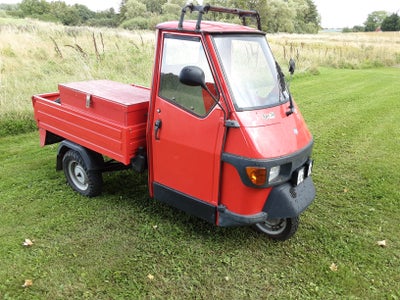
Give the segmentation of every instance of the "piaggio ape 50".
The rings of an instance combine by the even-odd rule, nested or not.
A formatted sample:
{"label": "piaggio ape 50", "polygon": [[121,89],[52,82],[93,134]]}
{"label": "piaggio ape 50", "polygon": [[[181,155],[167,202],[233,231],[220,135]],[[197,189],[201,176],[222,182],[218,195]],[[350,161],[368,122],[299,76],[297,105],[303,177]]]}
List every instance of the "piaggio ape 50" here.
{"label": "piaggio ape 50", "polygon": [[[35,117],[39,129],[41,146],[59,142],[56,169],[64,171],[68,183],[76,192],[91,197],[100,194],[102,187],[102,172],[125,168],[131,168],[139,173],[148,170],[148,187],[150,196],[219,226],[251,225],[272,239],[285,240],[292,236],[298,228],[299,216],[311,203],[315,197],[315,189],[311,175],[313,163],[311,158],[313,139],[292,97],[282,71],[272,54],[261,26],[259,12],[219,7],[187,5],[182,9],[181,20],[159,24],[156,30],[156,47],[151,88],[103,80],[97,80],[59,84],[59,92],[36,95],[32,97]],[[208,11],[238,15],[243,20],[243,25],[204,21],[203,17]],[[197,20],[184,20],[187,10],[197,13]],[[248,18],[254,18],[257,29],[246,26]],[[295,65],[291,60],[288,70],[293,73]]]}

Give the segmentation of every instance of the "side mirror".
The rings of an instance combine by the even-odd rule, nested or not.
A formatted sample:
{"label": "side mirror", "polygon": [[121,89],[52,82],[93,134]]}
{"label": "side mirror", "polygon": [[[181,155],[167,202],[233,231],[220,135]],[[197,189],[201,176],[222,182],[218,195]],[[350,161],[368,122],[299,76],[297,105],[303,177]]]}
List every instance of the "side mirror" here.
{"label": "side mirror", "polygon": [[295,62],[293,58],[292,57],[289,61],[289,71],[292,76],[295,70],[296,66]]}
{"label": "side mirror", "polygon": [[206,88],[205,81],[205,76],[204,71],[200,68],[196,66],[185,66],[181,71],[179,75],[179,78],[180,82],[186,85],[193,86],[201,86],[202,88]]}

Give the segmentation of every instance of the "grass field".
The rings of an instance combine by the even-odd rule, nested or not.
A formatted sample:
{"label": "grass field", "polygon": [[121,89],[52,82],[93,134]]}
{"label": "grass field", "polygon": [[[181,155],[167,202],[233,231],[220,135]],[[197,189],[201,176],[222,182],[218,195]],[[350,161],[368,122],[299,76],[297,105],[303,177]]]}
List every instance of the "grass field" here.
{"label": "grass field", "polygon": [[[248,228],[217,228],[175,210],[148,198],[146,176],[139,176],[126,171],[105,176],[105,195],[92,199],[81,197],[66,186],[63,174],[54,171],[56,147],[39,148],[37,132],[0,138],[0,201],[1,217],[0,238],[2,265],[0,272],[0,296],[4,299],[96,299],[147,298],[292,299],[307,298],[398,299],[400,295],[400,247],[398,225],[400,209],[398,202],[400,195],[398,190],[400,161],[398,154],[399,138],[398,97],[400,90],[397,80],[400,71],[396,67],[370,70],[344,70],[322,69],[320,76],[300,76],[293,81],[292,88],[315,139],[315,165],[314,178],[318,194],[314,204],[303,214],[301,226],[296,236],[284,243],[272,242]],[[20,245],[27,237],[35,242],[30,248]],[[27,289],[22,287],[26,279],[33,280],[33,285]],[[386,240],[386,247],[379,246],[376,242]]]}
{"label": "grass field", "polygon": [[[360,55],[357,65],[340,70],[317,54],[314,61],[300,60],[298,72],[291,84],[293,93],[314,136],[314,179],[317,191],[315,202],[302,216],[299,231],[290,241],[279,243],[270,241],[249,228],[217,228],[147,197],[147,177],[126,171],[105,175],[104,194],[98,198],[85,198],[75,193],[66,185],[64,175],[55,171],[56,146],[40,148],[38,134],[33,128],[30,98],[32,94],[55,90],[58,82],[103,78],[148,85],[151,72],[153,34],[87,29],[76,30],[57,26],[49,28],[43,23],[27,22],[10,25],[0,21],[0,220],[0,299],[284,299],[400,299],[399,171],[400,121],[399,114],[400,76],[397,35],[386,46],[395,59],[390,64],[377,58],[375,65],[387,67],[372,68]],[[281,61],[290,50],[311,58],[315,44],[305,35],[302,47],[301,36],[293,36],[293,47],[288,41],[291,37],[273,35],[271,43]],[[344,56],[349,42],[340,40],[332,48],[341,49]],[[322,48],[332,44],[322,36],[315,36],[314,43],[319,37]],[[369,41],[369,46],[376,50],[383,41],[374,36],[380,42]],[[25,239],[33,240],[33,245],[27,247],[22,245]],[[62,54],[57,55],[56,44]],[[377,245],[384,240],[386,246]]]}

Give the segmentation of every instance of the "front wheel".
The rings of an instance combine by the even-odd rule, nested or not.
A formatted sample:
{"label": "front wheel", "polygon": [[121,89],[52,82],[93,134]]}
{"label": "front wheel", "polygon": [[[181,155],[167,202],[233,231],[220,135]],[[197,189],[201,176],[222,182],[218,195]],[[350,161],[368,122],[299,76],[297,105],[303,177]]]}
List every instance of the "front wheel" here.
{"label": "front wheel", "polygon": [[85,196],[92,197],[99,195],[101,193],[102,185],[102,175],[100,171],[88,170],[87,166],[85,162],[79,153],[73,150],[68,150],[64,155],[62,162],[63,166],[64,173],[69,185],[76,191],[81,194]]}
{"label": "front wheel", "polygon": [[298,228],[299,224],[299,216],[293,218],[289,218],[267,219],[266,221],[258,223],[254,225],[257,230],[265,234],[270,238],[274,240],[284,241],[288,239],[294,235]]}

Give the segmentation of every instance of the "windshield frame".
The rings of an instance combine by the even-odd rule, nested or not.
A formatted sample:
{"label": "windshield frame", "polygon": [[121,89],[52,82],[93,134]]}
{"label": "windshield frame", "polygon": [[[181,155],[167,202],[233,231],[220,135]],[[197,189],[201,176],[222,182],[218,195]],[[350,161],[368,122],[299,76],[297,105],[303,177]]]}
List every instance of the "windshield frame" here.
{"label": "windshield frame", "polygon": [[[288,98],[283,95],[283,91],[279,81],[280,81],[279,74],[276,66],[276,62],[269,45],[264,33],[253,33],[249,34],[237,33],[212,34],[212,39],[219,63],[223,73],[225,81],[230,92],[230,95],[236,111],[247,111],[258,110],[278,106],[288,101]],[[243,41],[250,40],[248,41],[263,39],[263,42],[258,45],[261,45],[261,50],[266,60],[268,67],[269,74],[259,73],[262,75],[269,76],[271,81],[270,84],[271,90],[265,98],[265,102],[258,105],[250,105],[244,106],[239,104],[239,101],[246,102],[246,98],[242,96],[235,90],[237,83],[229,73],[227,69],[231,68],[231,64],[227,64],[226,59],[222,56],[221,49],[218,44],[217,38],[227,38],[231,40],[239,40]],[[249,96],[249,91],[245,91]],[[284,89],[288,92],[287,88]],[[242,77],[240,81],[244,78]]]}

